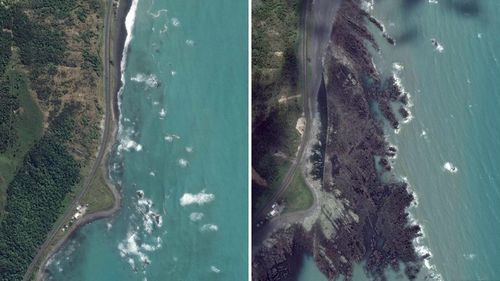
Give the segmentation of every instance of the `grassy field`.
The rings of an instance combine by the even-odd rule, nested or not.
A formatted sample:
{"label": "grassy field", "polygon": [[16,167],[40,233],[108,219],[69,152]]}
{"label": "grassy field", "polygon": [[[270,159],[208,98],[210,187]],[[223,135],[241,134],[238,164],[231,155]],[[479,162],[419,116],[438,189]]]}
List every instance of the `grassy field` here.
{"label": "grassy field", "polygon": [[313,195],[300,172],[296,172],[293,179],[285,193],[283,197],[284,202],[285,206],[284,212],[292,212],[300,210],[305,210],[312,206],[314,200]]}
{"label": "grassy field", "polygon": [[42,125],[42,114],[37,104],[31,95],[28,89],[26,76],[16,66],[16,56],[13,56],[13,61],[9,66],[5,74],[9,77],[10,87],[10,91],[19,98],[20,108],[15,124],[16,131],[18,135],[18,140],[15,145],[5,152],[0,154],[0,219],[2,216],[5,204],[7,187],[13,178],[17,170],[22,163],[24,157],[28,151],[42,134],[43,130]]}
{"label": "grassy field", "polygon": [[89,214],[94,213],[99,211],[108,210],[112,208],[114,203],[114,199],[113,195],[111,191],[107,185],[101,170],[99,170],[98,174],[93,184],[88,193],[84,196],[82,200],[82,204],[88,204],[88,208],[87,213]]}

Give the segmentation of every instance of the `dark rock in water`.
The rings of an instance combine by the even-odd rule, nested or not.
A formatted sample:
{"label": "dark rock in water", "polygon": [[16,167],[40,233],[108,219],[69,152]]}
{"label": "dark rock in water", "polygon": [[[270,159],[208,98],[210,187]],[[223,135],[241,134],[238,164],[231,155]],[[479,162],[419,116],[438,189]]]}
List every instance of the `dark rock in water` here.
{"label": "dark rock in water", "polygon": [[399,112],[402,117],[402,118],[407,119],[410,115],[410,114],[407,109],[403,108],[405,107],[400,107],[399,110]]}
{"label": "dark rock in water", "polygon": [[252,281],[277,281],[294,280],[293,276],[298,273],[299,268],[305,248],[303,242],[305,242],[309,239],[300,238],[303,232],[297,226],[287,229],[283,229],[273,234],[271,238],[275,243],[267,247],[263,247],[256,255],[253,261],[252,268]]}
{"label": "dark rock in water", "polygon": [[390,100],[393,101],[395,101],[402,96],[403,93],[402,92],[397,82],[395,77],[390,77],[389,79],[388,77],[386,84],[387,84],[386,91]]}
{"label": "dark rock in water", "polygon": [[161,216],[158,214],[154,214],[153,217],[154,215],[154,219],[157,225],[161,223],[160,222]]}
{"label": "dark rock in water", "polygon": [[381,158],[379,162],[382,166],[385,166],[389,164],[388,160],[385,158]]}
{"label": "dark rock in water", "polygon": [[431,42],[435,48],[436,47],[438,46],[437,40],[433,38],[432,37]]}
{"label": "dark rock in water", "polygon": [[[376,280],[385,280],[384,271],[388,268],[399,268],[400,262],[404,267],[407,278],[413,280],[422,266],[421,258],[413,246],[413,239],[419,235],[420,228],[410,222],[406,210],[414,199],[405,182],[384,183],[373,159],[380,156],[382,167],[390,166],[390,162],[385,158],[388,153],[396,154],[396,149],[390,146],[385,139],[383,124],[372,113],[369,105],[373,102],[377,102],[383,115],[395,129],[400,126],[391,107],[391,103],[398,100],[402,94],[393,77],[383,84],[372,62],[372,57],[364,42],[367,41],[377,48],[376,43],[365,25],[365,20],[370,15],[362,10],[358,0],[346,0],[341,2],[332,30],[330,50],[338,50],[325,53],[324,60],[325,81],[328,129],[326,135],[322,184],[322,191],[341,199],[345,208],[356,214],[356,219],[340,218],[318,222],[307,233],[300,224],[276,231],[271,237],[272,245],[263,246],[255,253],[252,265],[252,279],[256,281],[279,280],[293,280],[293,273],[297,266],[297,260],[305,252],[313,256],[318,267],[330,280],[336,280],[341,275],[351,277],[354,265],[365,261],[365,270]],[[326,237],[321,224],[330,224],[335,231]]]}
{"label": "dark rock in water", "polygon": [[386,158],[381,158],[379,161],[380,166],[384,168],[386,171],[390,171],[392,169],[389,162]]}
{"label": "dark rock in water", "polygon": [[409,99],[408,94],[404,94],[400,95],[398,99],[400,103],[401,102],[403,105],[407,106],[409,103]]}
{"label": "dark rock in water", "polygon": [[393,146],[389,146],[385,155],[389,157],[395,157],[397,152],[397,149]]}
{"label": "dark rock in water", "polygon": [[145,198],[144,197],[144,192],[142,190],[138,190],[137,192],[136,190],[136,194],[139,199]]}
{"label": "dark rock in water", "polygon": [[384,33],[383,36],[387,41],[390,44],[394,46],[396,45],[396,43],[394,39],[386,33]]}
{"label": "dark rock in water", "polygon": [[369,16],[369,21],[373,23],[381,32],[385,32],[385,29],[383,25],[379,20],[372,16]]}

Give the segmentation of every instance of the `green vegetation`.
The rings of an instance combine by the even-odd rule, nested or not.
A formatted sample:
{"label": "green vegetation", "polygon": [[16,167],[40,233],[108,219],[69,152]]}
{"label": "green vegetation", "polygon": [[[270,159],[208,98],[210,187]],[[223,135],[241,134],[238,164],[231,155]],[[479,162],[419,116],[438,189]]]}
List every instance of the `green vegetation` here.
{"label": "green vegetation", "polygon": [[[12,121],[12,125],[17,141],[10,147],[6,150],[0,153],[0,169],[1,173],[0,182],[0,222],[3,212],[5,201],[7,185],[11,182],[17,170],[21,165],[25,155],[42,133],[42,115],[40,110],[28,91],[26,78],[22,73],[17,70],[13,69],[7,72],[5,76],[7,80],[2,84],[5,88],[0,97],[2,106],[0,110],[3,110],[4,100],[3,101],[4,94],[16,97],[19,105],[17,112]],[[8,136],[4,133],[0,133],[2,137],[2,142]]]}
{"label": "green vegetation", "polygon": [[0,226],[0,280],[21,280],[25,270],[36,253],[36,249],[44,240],[60,213],[66,195],[77,182],[79,178],[79,166],[66,149],[63,141],[71,138],[70,115],[73,109],[69,108],[59,115],[46,133],[27,154],[21,167],[10,184],[7,193],[8,199],[5,209],[5,214]]}
{"label": "green vegetation", "polygon": [[58,30],[54,27],[48,28],[36,22],[29,19],[22,8],[16,6],[12,12],[13,23],[12,28],[13,38],[16,45],[21,51],[21,60],[23,64],[39,68],[46,64],[57,64],[61,63],[66,49],[62,31]]}
{"label": "green vegetation", "polygon": [[[100,0],[3,0],[0,4],[0,201],[0,280],[20,280],[33,257],[67,204],[78,191],[81,175],[94,157],[99,138],[99,124],[103,114],[100,96],[102,92],[100,51],[103,7]],[[96,208],[109,205],[108,195],[100,184],[93,193],[94,199],[104,198],[103,203],[96,199]]]}
{"label": "green vegetation", "polygon": [[114,198],[112,193],[107,184],[101,171],[99,171],[95,181],[87,194],[83,198],[81,202],[83,204],[88,204],[87,213],[93,213],[104,210],[108,210],[112,208],[114,203]]}
{"label": "green vegetation", "polygon": [[300,136],[295,128],[297,120],[301,116],[303,109],[303,101],[299,87],[299,68],[297,56],[300,23],[301,0],[264,0],[254,2],[252,24],[252,68],[252,165],[259,175],[268,182],[268,187],[262,187],[253,182],[252,190],[254,199],[252,206],[255,211],[273,194],[289,164],[283,158],[276,156],[276,152],[289,158],[293,158],[300,142]]}
{"label": "green vegetation", "polygon": [[285,205],[284,212],[292,212],[300,210],[305,210],[312,206],[314,200],[313,195],[311,191],[307,185],[301,173],[297,172],[294,177],[289,187],[286,191],[283,198]]}
{"label": "green vegetation", "polygon": [[274,193],[275,189],[280,185],[283,178],[288,170],[290,166],[289,161],[282,159],[278,159],[272,163],[277,163],[277,165],[273,166],[273,173],[268,176],[267,180],[268,186],[264,187],[258,186],[254,186],[252,189],[252,207],[256,210],[260,209],[266,205]]}

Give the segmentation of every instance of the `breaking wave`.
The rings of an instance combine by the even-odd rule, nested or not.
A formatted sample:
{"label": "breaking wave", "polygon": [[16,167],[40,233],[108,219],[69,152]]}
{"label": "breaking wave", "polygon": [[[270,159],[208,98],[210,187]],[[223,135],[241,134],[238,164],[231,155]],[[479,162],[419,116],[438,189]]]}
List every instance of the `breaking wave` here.
{"label": "breaking wave", "polygon": [[132,81],[140,83],[144,83],[147,87],[151,88],[155,88],[159,86],[160,84],[160,82],[157,77],[153,74],[145,75],[147,74],[140,73],[138,74],[137,74],[131,78]]}
{"label": "breaking wave", "polygon": [[203,232],[213,232],[218,231],[218,226],[214,224],[205,224],[199,229]]}
{"label": "breaking wave", "polygon": [[212,265],[210,268],[212,272],[216,273],[220,273],[222,271],[220,269],[215,266]]}
{"label": "breaking wave", "polygon": [[136,190],[136,201],[134,202],[135,212],[130,217],[130,221],[129,230],[126,235],[126,238],[119,243],[117,247],[120,255],[130,266],[133,271],[137,272],[141,271],[145,274],[145,268],[152,262],[147,253],[154,252],[162,247],[162,240],[160,236],[152,237],[151,234],[157,229],[162,228],[162,216],[153,207],[153,201],[149,198],[145,197],[143,190]]}
{"label": "breaking wave", "polygon": [[200,212],[194,212],[189,215],[190,220],[194,222],[195,221],[200,221],[202,218],[203,220],[204,214]]}
{"label": "breaking wave", "polygon": [[185,193],[180,199],[180,205],[182,206],[193,205],[191,204],[203,205],[211,202],[215,199],[215,195],[208,193],[207,194],[204,190],[197,194],[187,193]]}

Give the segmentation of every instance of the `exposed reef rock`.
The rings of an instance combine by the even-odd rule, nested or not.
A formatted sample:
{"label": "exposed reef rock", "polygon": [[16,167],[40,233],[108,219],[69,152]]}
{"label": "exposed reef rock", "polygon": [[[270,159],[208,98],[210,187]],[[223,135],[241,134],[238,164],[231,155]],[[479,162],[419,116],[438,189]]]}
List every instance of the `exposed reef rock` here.
{"label": "exposed reef rock", "polygon": [[[276,231],[260,248],[253,260],[253,280],[293,280],[295,266],[304,253],[312,255],[321,271],[331,280],[341,276],[351,279],[354,265],[363,262],[367,273],[376,280],[385,280],[384,271],[387,267],[399,272],[402,264],[405,275],[412,281],[419,272],[426,256],[421,256],[415,251],[413,240],[420,235],[420,227],[411,223],[407,210],[414,198],[405,182],[383,182],[380,174],[391,170],[388,157],[395,157],[397,149],[387,143],[384,133],[382,120],[373,109],[376,104],[381,113],[394,129],[399,127],[399,120],[392,108],[393,103],[400,104],[399,114],[405,118],[410,114],[403,108],[408,102],[408,96],[400,90],[395,77],[381,81],[366,45],[371,44],[377,51],[378,47],[365,25],[368,19],[383,29],[382,23],[372,21],[367,13],[361,9],[359,0],[344,0],[341,4],[332,28],[331,43],[324,58],[323,75],[326,89],[327,123],[322,184],[322,193],[336,199],[321,203],[321,212],[325,212],[331,202],[340,202],[346,216],[319,216],[312,228],[306,230],[299,222],[291,227]],[[376,170],[379,164],[383,171]]]}
{"label": "exposed reef rock", "polygon": [[269,280],[272,281],[293,280],[293,275],[297,274],[297,269],[300,264],[303,254],[307,247],[306,243],[310,239],[305,239],[303,230],[297,225],[288,228],[279,230],[264,242],[264,244],[254,260],[252,267],[253,274],[252,275],[253,280],[265,281]]}

